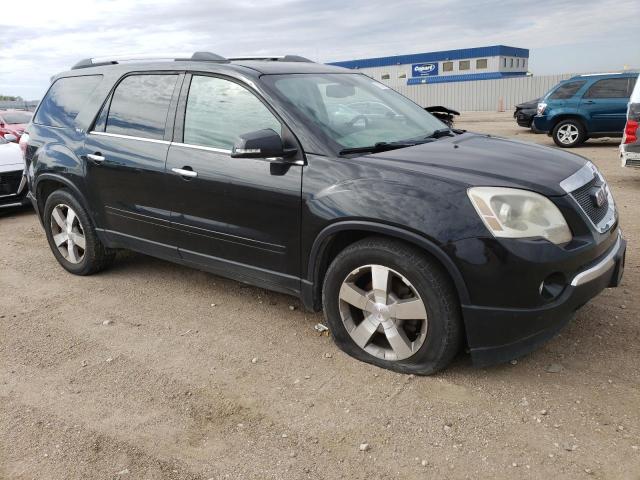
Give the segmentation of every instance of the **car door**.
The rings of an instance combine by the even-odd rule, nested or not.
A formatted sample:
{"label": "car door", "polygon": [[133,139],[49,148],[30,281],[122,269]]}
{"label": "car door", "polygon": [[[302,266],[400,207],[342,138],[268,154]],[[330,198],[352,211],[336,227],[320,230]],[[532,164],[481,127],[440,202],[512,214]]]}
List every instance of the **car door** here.
{"label": "car door", "polygon": [[185,79],[176,122],[176,132],[167,157],[168,187],[173,203],[172,222],[178,236],[177,243],[182,260],[219,273],[276,289],[294,291],[298,289],[302,161],[275,164],[266,159],[231,158],[231,150],[237,137],[244,133],[270,128],[288,137],[290,133],[266,104],[248,87],[228,78],[195,74]]}
{"label": "car door", "polygon": [[130,248],[148,250],[152,248],[157,255],[177,258],[177,250],[170,226],[171,202],[167,194],[168,187],[165,172],[165,166],[175,115],[175,108],[183,75],[178,73],[144,73],[129,75],[120,80],[101,111],[94,127],[86,137],[84,148],[85,153],[87,190],[92,198],[91,204],[96,206],[100,225],[112,239]]}
{"label": "car door", "polygon": [[627,104],[633,84],[634,78],[626,77],[620,77],[618,78],[609,78],[598,80],[591,85],[584,94],[580,104],[580,108],[590,120],[591,127],[589,132],[598,133],[605,133],[614,132],[622,134],[625,124]]}

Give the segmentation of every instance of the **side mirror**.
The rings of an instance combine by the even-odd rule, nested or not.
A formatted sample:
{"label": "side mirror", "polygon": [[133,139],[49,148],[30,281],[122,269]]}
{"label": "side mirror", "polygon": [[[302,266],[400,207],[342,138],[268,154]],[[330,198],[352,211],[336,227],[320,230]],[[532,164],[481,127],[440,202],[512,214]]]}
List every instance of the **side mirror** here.
{"label": "side mirror", "polygon": [[18,142],[18,138],[15,135],[11,134],[5,134],[4,136],[5,140],[9,141],[10,142],[16,143]]}
{"label": "side mirror", "polygon": [[231,154],[231,158],[279,158],[293,156],[297,151],[296,149],[285,149],[280,135],[271,129],[264,129],[240,135],[233,147]]}

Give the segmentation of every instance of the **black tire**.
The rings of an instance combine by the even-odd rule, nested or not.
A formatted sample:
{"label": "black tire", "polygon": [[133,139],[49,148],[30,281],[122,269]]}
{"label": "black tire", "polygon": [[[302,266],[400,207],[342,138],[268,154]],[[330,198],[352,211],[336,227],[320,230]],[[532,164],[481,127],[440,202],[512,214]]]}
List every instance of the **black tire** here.
{"label": "black tire", "polygon": [[[552,137],[557,146],[564,148],[573,148],[585,142],[587,138],[585,129],[582,123],[576,119],[566,119],[558,122],[554,127],[552,133]],[[566,136],[568,130],[575,133],[570,136]]]}
{"label": "black tire", "polygon": [[[97,235],[93,224],[86,211],[69,190],[59,189],[50,194],[45,203],[43,221],[48,242],[55,257],[62,267],[71,273],[78,275],[90,275],[98,272],[108,267],[115,257],[115,251],[107,248],[102,244]],[[53,210],[57,207],[70,207],[75,213],[85,241],[82,257],[77,263],[73,263],[64,257],[59,248],[55,243],[52,222]]]}
{"label": "black tire", "polygon": [[[446,367],[459,351],[463,334],[462,320],[459,301],[452,282],[447,274],[437,262],[417,248],[403,242],[381,237],[369,237],[355,243],[344,249],[333,261],[329,267],[324,280],[323,289],[323,305],[326,318],[337,346],[351,356],[365,362],[398,372],[410,374],[430,375]],[[386,360],[373,355],[356,344],[347,330],[341,316],[339,295],[343,283],[353,271],[365,265],[380,265],[391,269],[407,279],[416,290],[423,302],[427,315],[426,337],[418,350],[407,358],[399,360]]]}

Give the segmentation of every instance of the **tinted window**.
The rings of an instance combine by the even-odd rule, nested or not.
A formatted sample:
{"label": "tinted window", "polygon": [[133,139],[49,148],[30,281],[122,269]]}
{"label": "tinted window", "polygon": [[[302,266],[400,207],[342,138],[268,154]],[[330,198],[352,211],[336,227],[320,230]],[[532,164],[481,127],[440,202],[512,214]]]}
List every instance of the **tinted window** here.
{"label": "tinted window", "polygon": [[270,128],[280,133],[281,129],[280,123],[258,98],[245,88],[233,82],[214,77],[194,76],[191,82],[187,103],[184,126],[184,143],[196,145],[208,146],[222,149],[231,150],[238,136],[253,131]]}
{"label": "tinted window", "polygon": [[628,98],[632,89],[635,78],[612,78],[610,79],[605,79],[595,82],[588,90],[584,97],[585,98]]}
{"label": "tinted window", "polygon": [[577,81],[564,83],[559,85],[555,90],[548,98],[551,99],[568,99],[574,96],[578,91],[587,81],[581,80],[583,81]]}
{"label": "tinted window", "polygon": [[40,104],[34,122],[40,124],[57,127],[73,127],[75,119],[81,108],[102,79],[102,75],[95,75],[93,76],[87,76],[60,78],[53,84]]}
{"label": "tinted window", "polygon": [[106,132],[153,139],[163,139],[169,106],[178,76],[174,75],[132,75],[123,79],[117,87],[113,95],[106,122]]}

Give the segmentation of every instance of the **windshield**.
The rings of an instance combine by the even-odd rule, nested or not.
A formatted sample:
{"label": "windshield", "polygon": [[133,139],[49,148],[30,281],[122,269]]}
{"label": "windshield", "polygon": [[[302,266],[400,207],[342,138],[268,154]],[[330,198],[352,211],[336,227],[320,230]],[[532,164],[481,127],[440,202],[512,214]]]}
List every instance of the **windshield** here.
{"label": "windshield", "polygon": [[25,124],[30,121],[33,114],[29,112],[7,112],[0,114],[5,123],[10,124]]}
{"label": "windshield", "polygon": [[262,78],[270,85],[303,116],[318,126],[341,147],[354,148],[365,147],[384,142],[396,142],[423,139],[431,135],[436,131],[448,127],[419,106],[388,87],[361,74],[299,74],[297,75],[269,75]]}

